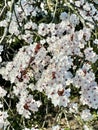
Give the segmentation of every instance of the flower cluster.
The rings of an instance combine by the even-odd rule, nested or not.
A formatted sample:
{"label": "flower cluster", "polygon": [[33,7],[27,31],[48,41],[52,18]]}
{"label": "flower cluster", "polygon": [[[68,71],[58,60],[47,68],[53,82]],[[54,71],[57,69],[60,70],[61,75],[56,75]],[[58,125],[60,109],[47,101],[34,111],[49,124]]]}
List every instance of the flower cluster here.
{"label": "flower cluster", "polygon": [[[8,124],[9,126],[9,123],[7,119],[8,115],[7,111],[3,111],[3,106],[4,108],[3,104],[4,103],[0,101],[0,128],[4,127],[5,129]],[[3,89],[3,86],[0,86],[0,99],[1,97],[3,102],[4,95],[5,97],[7,93],[7,91]]]}
{"label": "flower cluster", "polygon": [[[39,111],[39,109],[43,104],[39,98],[35,99],[33,92],[34,93],[39,92],[46,96],[49,101],[50,99],[54,107],[65,108],[63,109],[69,108],[69,113],[80,114],[81,119],[86,122],[93,119],[92,113],[90,112],[90,108],[97,110],[98,108],[98,84],[96,76],[96,66],[98,59],[97,48],[98,42],[98,38],[95,34],[96,30],[96,25],[98,21],[98,12],[96,8],[93,3],[89,3],[88,1],[80,0],[64,2],[64,4],[62,0],[60,4],[57,0],[56,5],[52,7],[53,4],[51,0],[46,2],[39,0],[31,1],[33,0],[19,0],[13,4],[10,2],[7,3],[10,10],[6,11],[6,18],[0,22],[0,27],[5,28],[4,33],[1,39],[1,43],[5,40],[7,44],[11,44],[17,39],[24,44],[17,52],[14,56],[12,61],[7,61],[6,65],[2,66],[0,69],[0,74],[4,80],[10,82],[11,86],[9,91],[5,86],[0,86],[0,127],[3,128],[11,127],[10,120],[11,109],[10,102],[6,103],[6,101],[11,100],[16,100],[14,108],[17,115],[22,117],[23,122],[31,119],[34,114]],[[26,130],[38,130],[38,128],[32,127],[33,123],[28,125],[24,125],[21,129]],[[77,94],[74,97],[78,99],[78,101],[74,103],[73,98],[73,90],[78,90]],[[52,130],[64,130],[58,125],[51,127]],[[0,63],[3,62],[1,57],[1,53],[3,50],[3,45],[0,45]],[[85,107],[81,113],[79,110],[79,104]],[[51,21],[44,21],[44,16],[48,20],[47,15],[51,17]],[[59,13],[59,3],[62,10]],[[8,106],[8,111],[7,108],[5,104]],[[54,9],[54,12],[50,9]],[[58,19],[56,21],[53,19]],[[69,13],[69,9],[71,12]]]}

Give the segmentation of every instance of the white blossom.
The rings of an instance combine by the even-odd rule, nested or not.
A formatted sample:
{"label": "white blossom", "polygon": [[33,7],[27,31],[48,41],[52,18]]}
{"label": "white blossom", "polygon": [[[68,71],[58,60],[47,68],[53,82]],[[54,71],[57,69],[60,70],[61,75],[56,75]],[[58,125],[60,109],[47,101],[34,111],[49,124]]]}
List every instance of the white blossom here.
{"label": "white blossom", "polygon": [[66,20],[68,16],[69,15],[65,12],[62,12],[60,15],[60,19],[62,20]]}
{"label": "white blossom", "polygon": [[86,109],[82,111],[81,116],[81,117],[84,121],[88,121],[92,119],[92,114],[91,114],[89,109]]}
{"label": "white blossom", "polygon": [[3,89],[4,88],[0,86],[0,97],[4,97],[7,93],[7,91]]}

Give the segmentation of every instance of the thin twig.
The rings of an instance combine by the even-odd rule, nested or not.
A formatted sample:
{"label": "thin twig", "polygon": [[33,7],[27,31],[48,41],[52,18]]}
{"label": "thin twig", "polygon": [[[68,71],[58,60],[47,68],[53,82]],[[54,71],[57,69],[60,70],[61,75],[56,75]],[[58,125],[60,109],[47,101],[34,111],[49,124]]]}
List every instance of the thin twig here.
{"label": "thin twig", "polygon": [[18,18],[14,7],[14,12],[16,19],[17,23],[19,28],[21,28]]}
{"label": "thin twig", "polygon": [[3,98],[2,97],[2,101],[7,105],[8,109],[11,113],[14,117],[14,114],[6,100]]}
{"label": "thin twig", "polygon": [[53,17],[52,22],[54,21],[57,9],[58,4],[58,0],[56,0],[55,8],[53,13]]}
{"label": "thin twig", "polygon": [[6,27],[5,27],[3,35],[0,41],[0,44],[2,44],[8,32],[9,28],[12,18],[13,11],[14,7],[15,0],[12,0],[11,4],[12,3],[10,10],[11,14],[8,22]]}
{"label": "thin twig", "polygon": [[66,114],[67,112],[64,108],[63,112],[65,117],[66,123],[68,128],[71,128]]}
{"label": "thin twig", "polygon": [[6,0],[5,0],[5,4],[2,10],[1,9],[0,18],[1,19],[3,15],[7,8],[7,4]]}

